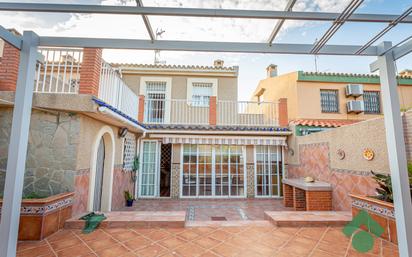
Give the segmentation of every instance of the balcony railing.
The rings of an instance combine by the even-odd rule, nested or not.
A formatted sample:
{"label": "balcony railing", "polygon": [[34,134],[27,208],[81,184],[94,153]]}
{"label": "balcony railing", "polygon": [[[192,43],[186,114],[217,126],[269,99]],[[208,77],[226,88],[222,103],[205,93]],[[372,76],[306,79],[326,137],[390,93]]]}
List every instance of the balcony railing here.
{"label": "balcony railing", "polygon": [[170,100],[160,99],[149,99],[145,100],[144,109],[144,122],[150,124],[194,124],[205,125],[209,124],[209,107],[200,107],[196,106],[195,102],[184,99],[174,99]]}
{"label": "balcony railing", "polygon": [[136,94],[125,84],[120,75],[120,74],[107,63],[103,61],[101,71],[100,78],[99,93],[98,98],[109,104],[132,118],[137,119],[138,111],[138,98]]}
{"label": "balcony railing", "polygon": [[216,112],[212,111],[211,106],[207,104],[191,101],[184,99],[144,99],[144,123],[151,124],[172,124],[211,125],[210,122],[211,115],[216,115],[216,125],[225,126],[278,126],[277,113],[277,103],[271,102],[257,103],[259,102],[216,101]]}
{"label": "balcony railing", "polygon": [[217,123],[221,125],[249,126],[278,126],[277,113],[277,103],[273,102],[268,102],[232,101],[217,101]]}
{"label": "balcony railing", "polygon": [[40,48],[39,53],[43,56],[43,60],[37,64],[36,75],[34,91],[38,93],[54,93],[73,94],[77,94],[79,90],[80,71],[83,55],[82,49],[52,48]]}

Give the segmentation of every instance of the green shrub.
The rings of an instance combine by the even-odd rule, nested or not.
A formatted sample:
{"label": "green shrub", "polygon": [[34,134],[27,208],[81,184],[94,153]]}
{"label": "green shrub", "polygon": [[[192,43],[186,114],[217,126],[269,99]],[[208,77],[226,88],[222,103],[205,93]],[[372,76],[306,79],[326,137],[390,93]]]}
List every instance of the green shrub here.
{"label": "green shrub", "polygon": [[377,198],[384,201],[393,203],[393,193],[392,189],[391,176],[388,174],[381,174],[375,173],[372,170],[371,173],[373,174],[373,178],[377,183],[379,187],[375,188],[378,194]]}

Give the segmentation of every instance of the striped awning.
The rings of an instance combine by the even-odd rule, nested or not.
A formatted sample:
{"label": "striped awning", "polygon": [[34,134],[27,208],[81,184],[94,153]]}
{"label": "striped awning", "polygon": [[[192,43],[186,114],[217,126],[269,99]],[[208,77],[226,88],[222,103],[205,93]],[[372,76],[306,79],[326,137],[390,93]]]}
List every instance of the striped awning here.
{"label": "striped awning", "polygon": [[286,137],[266,136],[268,137],[259,136],[261,137],[237,136],[211,136],[199,135],[195,136],[183,135],[161,135],[157,134],[156,137],[162,138],[163,143],[166,144],[170,143],[175,144],[198,144],[221,145],[274,145],[287,146]]}

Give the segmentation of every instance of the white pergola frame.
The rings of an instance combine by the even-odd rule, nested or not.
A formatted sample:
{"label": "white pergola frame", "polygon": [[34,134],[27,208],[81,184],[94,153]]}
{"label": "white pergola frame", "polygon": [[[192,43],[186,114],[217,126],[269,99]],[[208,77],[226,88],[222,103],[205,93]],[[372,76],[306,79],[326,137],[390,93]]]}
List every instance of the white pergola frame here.
{"label": "white pergola frame", "polygon": [[[380,75],[388,157],[392,179],[399,251],[401,257],[412,257],[412,204],[409,189],[405,143],[398,96],[395,64],[396,60],[412,52],[412,41],[411,36],[394,46],[389,42],[384,42],[377,46],[371,45],[385,33],[398,24],[412,24],[411,7],[401,15],[371,14],[357,14],[353,13],[363,0],[351,0],[345,13],[293,12],[294,0],[290,0],[284,11],[183,8],[157,7],[143,7],[142,1],[137,0],[137,7],[125,6],[114,6],[59,4],[19,3],[0,3],[0,11],[54,12],[63,13],[84,13],[130,15],[138,15],[143,17],[150,39],[123,39],[48,37],[42,37],[31,31],[25,31],[22,37],[15,36],[0,26],[0,37],[21,51],[9,149],[0,230],[0,256],[15,257],[27,149],[32,102],[35,67],[38,56],[37,49],[41,46],[72,47],[88,47],[126,49],[222,52],[323,55],[364,56],[376,56],[377,60],[369,66],[372,72],[379,70]],[[180,16],[260,19],[279,20],[266,43],[190,41],[155,40],[147,16]],[[285,20],[332,21],[333,27],[321,43],[309,44],[277,44],[273,42]],[[364,45],[325,45],[344,22],[388,23],[388,27]]]}

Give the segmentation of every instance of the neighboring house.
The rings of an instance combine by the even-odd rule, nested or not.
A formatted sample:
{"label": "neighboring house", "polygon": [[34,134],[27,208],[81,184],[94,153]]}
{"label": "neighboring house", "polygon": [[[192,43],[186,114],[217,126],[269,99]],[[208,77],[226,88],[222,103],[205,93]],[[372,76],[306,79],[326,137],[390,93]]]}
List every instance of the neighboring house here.
{"label": "neighboring house", "polygon": [[[238,102],[238,67],[223,67],[223,61],[219,60],[212,67],[126,64],[108,64],[102,58],[102,50],[93,48],[78,49],[42,48],[35,75],[33,105],[23,194],[47,196],[69,191],[75,191],[73,210],[75,214],[93,210],[101,211],[117,210],[124,206],[123,192],[128,189],[139,198],[167,197],[172,198],[217,198],[278,197],[282,195],[281,181],[284,170],[284,151],[287,136],[291,133],[283,121],[287,120],[286,106],[274,103]],[[20,52],[6,42],[0,62],[0,186],[3,191]],[[136,182],[133,175],[135,157],[139,158],[138,177]]]}
{"label": "neighboring house", "polygon": [[[261,80],[253,94],[252,101],[273,101],[283,98],[287,98],[287,110],[289,119],[292,124],[296,125],[296,134],[299,135],[309,134],[313,132],[355,123],[362,120],[380,117],[382,114],[382,100],[379,80],[379,76],[367,74],[330,73],[320,72],[310,72],[298,71],[285,74],[277,75],[277,65],[269,65],[267,69],[268,75],[266,79]],[[398,78],[398,89],[401,108],[405,110],[412,107],[412,75],[405,70]]]}

